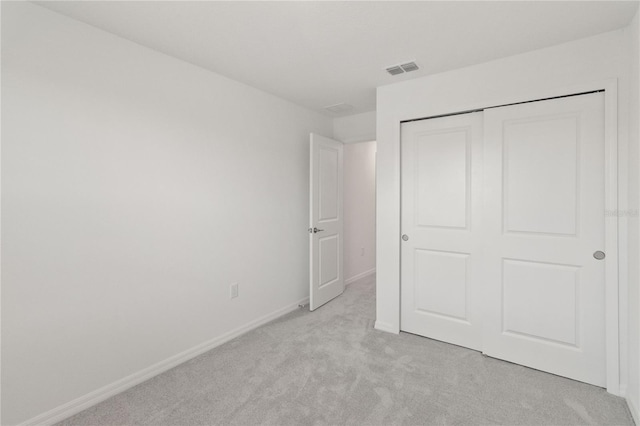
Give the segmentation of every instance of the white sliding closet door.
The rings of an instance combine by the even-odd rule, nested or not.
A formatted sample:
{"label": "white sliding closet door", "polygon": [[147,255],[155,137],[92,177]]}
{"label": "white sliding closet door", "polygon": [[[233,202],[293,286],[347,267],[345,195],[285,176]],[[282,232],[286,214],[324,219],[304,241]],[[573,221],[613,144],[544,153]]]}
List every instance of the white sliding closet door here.
{"label": "white sliding closet door", "polygon": [[604,260],[594,259],[594,253],[604,249],[605,188],[604,175],[604,93],[596,93],[485,110],[485,196],[487,235],[485,254],[486,268],[484,300],[486,312],[482,350],[488,355],[600,386],[606,385]]}
{"label": "white sliding closet door", "polygon": [[482,113],[471,113],[406,123],[402,125],[402,228],[401,255],[402,261],[401,330],[476,349],[481,349],[481,326],[480,284],[482,261],[482,236],[481,231],[482,197]]}
{"label": "white sliding closet door", "polygon": [[487,355],[600,386],[606,385],[604,253],[605,188],[604,171],[604,93],[588,94],[487,109],[482,112],[416,121],[402,124],[402,233],[407,236],[401,242],[401,330],[483,351]]}

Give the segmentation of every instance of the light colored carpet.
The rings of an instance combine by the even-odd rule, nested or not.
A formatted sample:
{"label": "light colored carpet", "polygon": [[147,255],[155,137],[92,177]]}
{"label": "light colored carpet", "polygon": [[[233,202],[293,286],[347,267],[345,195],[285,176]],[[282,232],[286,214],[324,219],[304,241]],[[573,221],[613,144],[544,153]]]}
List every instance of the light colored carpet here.
{"label": "light colored carpet", "polygon": [[221,424],[244,425],[264,424],[281,425],[382,425],[399,424],[467,425],[490,424],[517,425],[633,425],[624,400],[596,387],[487,357],[474,351],[405,333],[394,335],[374,330],[375,300],[373,277],[349,285],[342,296],[314,312],[300,310],[259,328],[66,420],[60,425],[204,425]]}

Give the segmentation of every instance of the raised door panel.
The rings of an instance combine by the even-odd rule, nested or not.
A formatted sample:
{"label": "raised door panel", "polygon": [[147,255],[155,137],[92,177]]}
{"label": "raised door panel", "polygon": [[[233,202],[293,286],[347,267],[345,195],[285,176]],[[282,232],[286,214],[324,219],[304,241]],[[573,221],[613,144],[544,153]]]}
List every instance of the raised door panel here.
{"label": "raised door panel", "polygon": [[320,237],[318,242],[320,250],[319,251],[319,274],[319,287],[323,287],[331,284],[339,279],[340,249],[339,238],[338,234],[326,237]]}
{"label": "raised door panel", "polygon": [[578,201],[578,130],[577,116],[573,114],[547,117],[546,116],[529,119],[505,121],[503,129],[505,205],[505,231],[510,232],[522,232],[573,236],[577,233]]}
{"label": "raised door panel", "polygon": [[468,260],[469,254],[442,252],[430,250],[417,249],[415,252],[416,280],[420,285],[415,287],[415,311],[427,315],[435,315],[457,320],[467,321],[467,310]]}
{"label": "raised door panel", "polygon": [[435,227],[466,228],[468,215],[469,175],[470,158],[469,153],[469,129],[452,129],[448,131],[428,132],[416,136],[415,153],[413,157],[415,174],[416,225],[424,227]]}
{"label": "raised door panel", "polygon": [[546,343],[566,345],[579,348],[578,328],[580,320],[579,311],[579,268],[573,266],[505,259],[503,259],[503,321],[502,330],[504,334],[510,334],[537,340],[542,344]]}
{"label": "raised door panel", "polygon": [[327,147],[322,146],[319,150],[319,157],[318,166],[319,166],[318,179],[319,186],[318,221],[323,222],[330,220],[337,220],[338,216],[339,189],[338,186],[338,172],[339,152],[337,148]]}

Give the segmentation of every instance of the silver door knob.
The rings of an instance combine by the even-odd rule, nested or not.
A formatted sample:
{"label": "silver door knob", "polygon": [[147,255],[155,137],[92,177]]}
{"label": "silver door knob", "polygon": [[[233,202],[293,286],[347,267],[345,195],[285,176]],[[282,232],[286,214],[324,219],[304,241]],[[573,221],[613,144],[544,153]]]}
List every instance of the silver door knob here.
{"label": "silver door knob", "polygon": [[598,260],[600,260],[604,259],[606,255],[605,254],[603,251],[597,251],[593,253],[593,257]]}
{"label": "silver door knob", "polygon": [[409,239],[408,235],[404,234],[403,234],[401,238],[402,238],[403,241],[408,241]]}
{"label": "silver door knob", "polygon": [[314,226],[313,231],[314,234],[319,232],[323,232],[325,230],[321,229],[315,227]]}

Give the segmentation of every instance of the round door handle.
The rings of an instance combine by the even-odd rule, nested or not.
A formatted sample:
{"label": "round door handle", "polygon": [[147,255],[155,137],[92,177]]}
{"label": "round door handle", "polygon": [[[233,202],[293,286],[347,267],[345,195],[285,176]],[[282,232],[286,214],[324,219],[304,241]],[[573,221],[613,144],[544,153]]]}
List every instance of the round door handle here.
{"label": "round door handle", "polygon": [[403,234],[401,238],[402,238],[403,241],[408,241],[409,239],[408,235],[407,234]]}
{"label": "round door handle", "polygon": [[606,256],[604,252],[602,251],[597,251],[593,253],[593,257],[598,260],[601,260],[605,258]]}
{"label": "round door handle", "polygon": [[320,229],[316,227],[313,228],[313,233],[323,232],[325,230],[321,229]]}

